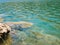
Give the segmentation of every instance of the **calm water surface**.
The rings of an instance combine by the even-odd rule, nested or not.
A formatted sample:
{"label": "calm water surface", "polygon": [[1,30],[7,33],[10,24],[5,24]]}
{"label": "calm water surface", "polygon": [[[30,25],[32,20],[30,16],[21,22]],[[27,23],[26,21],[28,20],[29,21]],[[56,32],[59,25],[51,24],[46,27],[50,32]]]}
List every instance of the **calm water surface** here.
{"label": "calm water surface", "polygon": [[33,23],[33,25],[31,28],[24,30],[26,31],[21,31],[17,30],[16,29],[15,34],[11,34],[11,39],[12,37],[11,41],[12,39],[12,45],[60,45],[60,2],[59,1],[57,2],[53,1],[55,2],[46,2],[42,3],[38,2],[14,2],[0,3],[0,22],[14,22],[25,21]]}

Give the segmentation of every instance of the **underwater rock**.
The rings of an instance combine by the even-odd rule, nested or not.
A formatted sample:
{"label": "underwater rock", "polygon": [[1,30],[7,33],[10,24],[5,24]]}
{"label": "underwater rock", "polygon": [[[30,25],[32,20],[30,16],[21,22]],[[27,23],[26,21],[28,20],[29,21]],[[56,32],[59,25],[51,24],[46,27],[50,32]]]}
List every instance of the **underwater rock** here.
{"label": "underwater rock", "polygon": [[[22,32],[21,30],[31,27],[33,24],[29,22],[24,22],[23,20],[22,22],[6,22],[6,23],[4,22],[4,23],[0,23],[0,44],[2,44],[7,41],[9,38],[8,38],[10,33],[11,38],[14,37],[13,35],[15,35],[15,34],[17,35],[18,33],[14,33],[15,30],[17,32],[17,30],[19,30]],[[23,38],[24,37],[25,38],[25,35],[22,37],[21,38]],[[22,35],[19,34],[21,37]],[[8,42],[11,41],[9,40]],[[11,32],[9,33],[9,32]],[[16,36],[15,37],[16,38]],[[13,33],[14,33],[14,34]],[[23,33],[22,33],[23,34]],[[4,44],[5,45],[5,44]]]}
{"label": "underwater rock", "polygon": [[0,24],[0,39],[3,38],[3,39],[8,35],[11,30],[11,29],[7,24],[1,23]]}
{"label": "underwater rock", "polygon": [[10,29],[20,30],[20,31],[24,29],[24,30],[32,26],[33,24],[29,22],[26,22],[23,21],[19,22],[7,22],[6,24],[10,26],[12,28]]}
{"label": "underwater rock", "polygon": [[23,30],[23,29],[31,27],[33,24],[29,22],[25,22],[24,21],[20,22],[10,22],[4,23],[0,23],[0,38],[2,38],[6,36],[7,36],[8,33],[12,30]]}

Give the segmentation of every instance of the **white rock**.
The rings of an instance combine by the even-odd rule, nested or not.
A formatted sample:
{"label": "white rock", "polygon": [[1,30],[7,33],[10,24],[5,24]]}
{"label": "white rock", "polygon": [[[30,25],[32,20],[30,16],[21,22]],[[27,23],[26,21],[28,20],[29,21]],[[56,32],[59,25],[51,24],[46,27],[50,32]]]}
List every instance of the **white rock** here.
{"label": "white rock", "polygon": [[8,33],[6,32],[11,31],[11,28],[7,25],[3,23],[0,23],[0,34],[4,33]]}

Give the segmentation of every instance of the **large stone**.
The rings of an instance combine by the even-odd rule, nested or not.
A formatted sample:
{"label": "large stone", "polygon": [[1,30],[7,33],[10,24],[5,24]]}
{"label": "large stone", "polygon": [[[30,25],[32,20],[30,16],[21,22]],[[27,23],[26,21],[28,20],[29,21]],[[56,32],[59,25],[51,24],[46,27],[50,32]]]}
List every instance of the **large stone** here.
{"label": "large stone", "polygon": [[0,39],[3,38],[4,38],[8,35],[11,30],[11,29],[7,24],[1,23],[0,24]]}
{"label": "large stone", "polygon": [[23,21],[19,22],[12,22],[0,23],[0,38],[7,36],[7,35],[10,31],[14,29],[15,30],[21,30],[31,27],[33,24],[29,22],[26,22]]}

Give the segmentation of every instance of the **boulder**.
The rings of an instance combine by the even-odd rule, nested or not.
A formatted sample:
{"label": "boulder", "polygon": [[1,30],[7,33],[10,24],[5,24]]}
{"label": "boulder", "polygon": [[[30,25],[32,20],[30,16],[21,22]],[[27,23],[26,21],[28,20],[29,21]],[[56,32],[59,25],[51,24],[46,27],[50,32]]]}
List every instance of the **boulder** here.
{"label": "boulder", "polygon": [[33,24],[29,22],[26,22],[22,21],[20,22],[12,22],[0,23],[0,38],[4,38],[8,35],[10,31],[16,30],[20,30],[21,31],[26,29],[32,26]]}
{"label": "boulder", "polygon": [[4,38],[8,35],[11,30],[11,29],[7,24],[1,23],[0,24],[0,39],[3,38]]}

